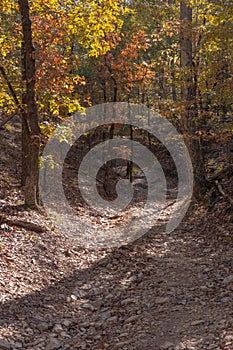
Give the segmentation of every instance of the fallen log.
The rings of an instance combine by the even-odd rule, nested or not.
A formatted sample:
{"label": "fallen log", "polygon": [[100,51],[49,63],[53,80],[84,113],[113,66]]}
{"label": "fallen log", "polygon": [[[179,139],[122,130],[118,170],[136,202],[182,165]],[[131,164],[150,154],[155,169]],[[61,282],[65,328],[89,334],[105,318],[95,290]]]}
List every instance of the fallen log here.
{"label": "fallen log", "polygon": [[31,222],[20,220],[15,220],[7,218],[5,215],[0,215],[0,224],[2,224],[4,223],[10,226],[14,226],[23,228],[29,231],[33,231],[38,233],[42,233],[43,232],[48,231],[48,228],[44,226],[36,224]]}

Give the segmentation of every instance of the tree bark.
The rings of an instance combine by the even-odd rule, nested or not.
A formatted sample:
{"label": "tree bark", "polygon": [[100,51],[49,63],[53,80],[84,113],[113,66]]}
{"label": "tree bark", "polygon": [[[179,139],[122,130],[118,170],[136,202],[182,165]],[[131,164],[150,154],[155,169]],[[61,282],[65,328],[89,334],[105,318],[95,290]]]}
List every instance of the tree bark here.
{"label": "tree bark", "polygon": [[194,171],[194,190],[193,194],[195,199],[200,200],[207,189],[207,184],[201,140],[197,133],[196,123],[198,115],[197,94],[197,89],[194,78],[193,50],[192,35],[192,8],[184,1],[180,1],[180,18],[181,22],[180,39],[180,63],[182,72],[181,87],[181,99],[184,104],[184,112],[182,116],[182,126],[185,137],[186,144],[188,148],[192,162]]}
{"label": "tree bark", "polygon": [[25,93],[23,94],[22,119],[23,123],[22,132],[23,171],[22,178],[22,182],[24,185],[24,189],[25,205],[32,208],[38,207],[38,190],[39,170],[38,166],[40,145],[40,132],[38,114],[36,102],[35,87],[35,78],[36,74],[35,59],[35,50],[33,46],[29,5],[28,0],[18,0],[18,3],[21,17],[23,38],[22,41],[22,79],[25,84]]}

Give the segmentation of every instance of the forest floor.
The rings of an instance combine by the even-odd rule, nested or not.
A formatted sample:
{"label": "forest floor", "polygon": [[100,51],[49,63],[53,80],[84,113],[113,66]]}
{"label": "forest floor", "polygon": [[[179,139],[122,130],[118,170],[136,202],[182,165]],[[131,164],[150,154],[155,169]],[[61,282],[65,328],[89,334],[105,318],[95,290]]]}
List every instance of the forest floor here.
{"label": "forest floor", "polygon": [[[121,247],[100,249],[83,248],[65,234],[54,229],[45,215],[23,209],[20,185],[20,175],[19,128],[7,126],[7,130],[0,130],[0,145],[1,149],[0,200],[1,212],[13,221],[22,220],[46,227],[43,233],[5,223],[0,224],[0,349],[47,350],[59,349],[164,350],[233,350],[233,224],[232,207],[229,202],[229,198],[220,193],[209,201],[208,195],[202,204],[192,206],[182,224],[172,233],[165,233],[162,223],[159,227],[155,227],[137,241]],[[233,191],[232,177],[226,176],[219,180],[223,190],[230,196]],[[221,162],[222,155],[220,151],[212,163],[216,170]]]}

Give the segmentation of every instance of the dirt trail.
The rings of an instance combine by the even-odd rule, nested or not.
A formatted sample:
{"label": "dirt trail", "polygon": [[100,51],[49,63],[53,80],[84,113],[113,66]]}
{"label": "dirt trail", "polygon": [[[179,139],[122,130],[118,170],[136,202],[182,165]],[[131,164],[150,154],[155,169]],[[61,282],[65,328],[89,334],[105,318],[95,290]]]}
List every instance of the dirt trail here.
{"label": "dirt trail", "polygon": [[1,293],[1,334],[0,349],[7,349],[127,349],[177,349],[206,349],[233,350],[233,317],[232,304],[233,300],[232,243],[206,235],[202,235],[186,223],[172,234],[161,233],[161,228],[151,230],[149,234],[129,246],[99,251],[83,249],[77,246],[66,237],[53,232],[40,234],[22,232],[17,230],[4,237],[5,259],[2,260],[0,285]]}

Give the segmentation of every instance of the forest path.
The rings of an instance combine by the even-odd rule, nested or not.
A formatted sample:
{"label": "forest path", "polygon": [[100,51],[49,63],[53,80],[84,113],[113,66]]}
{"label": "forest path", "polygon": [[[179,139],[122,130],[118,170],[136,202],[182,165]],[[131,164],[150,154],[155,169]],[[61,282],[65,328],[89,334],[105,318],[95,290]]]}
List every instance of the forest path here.
{"label": "forest path", "polygon": [[[201,232],[205,225],[204,221],[198,223],[191,218],[170,234],[163,232],[162,227],[152,229],[148,234],[137,241],[125,247],[99,250],[81,248],[64,235],[52,231],[39,234],[5,226],[1,232],[3,247],[2,252],[0,289],[1,293],[0,320],[1,327],[0,349],[50,350],[55,349],[87,349],[158,350],[162,349],[191,350],[212,349],[233,350],[233,322],[232,295],[233,289],[232,260],[232,242],[223,237]],[[21,217],[26,215],[34,222],[45,219],[37,214],[22,212]]]}

